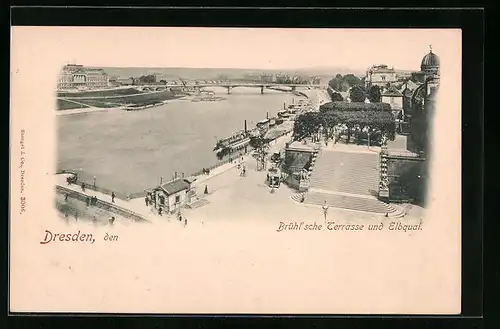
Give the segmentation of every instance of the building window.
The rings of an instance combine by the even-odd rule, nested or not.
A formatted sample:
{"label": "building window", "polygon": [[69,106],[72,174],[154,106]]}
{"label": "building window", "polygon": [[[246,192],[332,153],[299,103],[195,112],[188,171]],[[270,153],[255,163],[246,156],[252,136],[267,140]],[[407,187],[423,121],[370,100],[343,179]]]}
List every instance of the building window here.
{"label": "building window", "polygon": [[176,195],[175,198],[175,203],[179,203],[180,201],[180,195]]}
{"label": "building window", "polygon": [[385,81],[386,80],[386,76],[382,75],[384,76],[381,76],[382,81]]}

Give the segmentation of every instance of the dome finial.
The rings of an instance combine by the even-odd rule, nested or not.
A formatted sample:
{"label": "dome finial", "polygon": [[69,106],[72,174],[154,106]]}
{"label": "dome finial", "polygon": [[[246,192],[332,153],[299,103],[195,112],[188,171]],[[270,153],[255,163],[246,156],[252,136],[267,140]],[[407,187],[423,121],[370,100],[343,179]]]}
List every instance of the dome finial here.
{"label": "dome finial", "polygon": [[432,45],[429,45],[429,48],[431,54],[432,52]]}

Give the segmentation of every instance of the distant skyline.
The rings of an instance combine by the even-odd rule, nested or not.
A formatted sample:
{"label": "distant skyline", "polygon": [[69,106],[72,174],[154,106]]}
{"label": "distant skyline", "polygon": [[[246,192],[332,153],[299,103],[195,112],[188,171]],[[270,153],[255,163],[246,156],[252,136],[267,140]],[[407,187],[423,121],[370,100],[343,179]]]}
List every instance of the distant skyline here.
{"label": "distant skyline", "polygon": [[[147,68],[151,67],[248,69],[261,70],[281,70],[285,71],[323,68],[327,69],[346,68],[358,71],[366,70],[370,65],[383,64],[402,70],[418,70],[423,56],[429,52],[429,45],[432,45],[433,52],[444,58],[461,55],[461,31],[457,29],[312,29],[244,28],[195,28],[161,27],[39,27],[35,30],[31,27],[14,27],[19,31],[26,30],[32,37],[32,42],[39,42],[42,50],[44,42],[58,45],[58,56],[64,64],[73,62],[87,66],[102,67],[122,67]],[[39,33],[44,36],[40,41],[33,37]]]}

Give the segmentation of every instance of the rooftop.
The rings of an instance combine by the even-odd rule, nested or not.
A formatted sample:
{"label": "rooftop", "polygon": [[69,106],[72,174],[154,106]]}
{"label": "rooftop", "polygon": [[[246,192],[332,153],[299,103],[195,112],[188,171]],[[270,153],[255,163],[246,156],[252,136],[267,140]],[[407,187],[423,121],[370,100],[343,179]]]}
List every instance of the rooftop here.
{"label": "rooftop", "polygon": [[387,89],[387,90],[382,93],[382,96],[396,97],[400,97],[404,95],[396,88],[397,87],[392,86]]}
{"label": "rooftop", "polygon": [[374,68],[376,69],[372,69],[372,73],[395,73],[395,70],[393,69],[388,69],[384,68],[380,69]]}
{"label": "rooftop", "polygon": [[188,180],[183,178],[180,178],[169,182],[162,185],[161,188],[167,195],[172,195],[181,191],[189,189],[190,185],[189,181]]}

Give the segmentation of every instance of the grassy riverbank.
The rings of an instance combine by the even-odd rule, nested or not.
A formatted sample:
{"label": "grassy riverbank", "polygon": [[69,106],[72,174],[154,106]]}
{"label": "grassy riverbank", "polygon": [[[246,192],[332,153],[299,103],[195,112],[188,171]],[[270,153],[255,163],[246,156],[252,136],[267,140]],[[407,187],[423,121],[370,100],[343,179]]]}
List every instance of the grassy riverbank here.
{"label": "grassy riverbank", "polygon": [[57,97],[107,97],[111,96],[130,95],[139,94],[144,92],[134,88],[122,88],[118,89],[101,90],[91,91],[67,92],[57,92]]}
{"label": "grassy riverbank", "polygon": [[[103,98],[90,98],[86,99],[83,97],[96,97],[95,95],[89,96],[83,96],[79,94],[78,98],[70,99],[57,99],[56,110],[65,110],[89,107],[103,108],[130,107],[139,107],[148,105],[161,103],[167,100],[179,98],[185,96],[184,93],[168,91],[143,93],[139,93],[136,91],[128,96],[113,95],[103,96]],[[122,89],[123,92],[126,89]]]}

